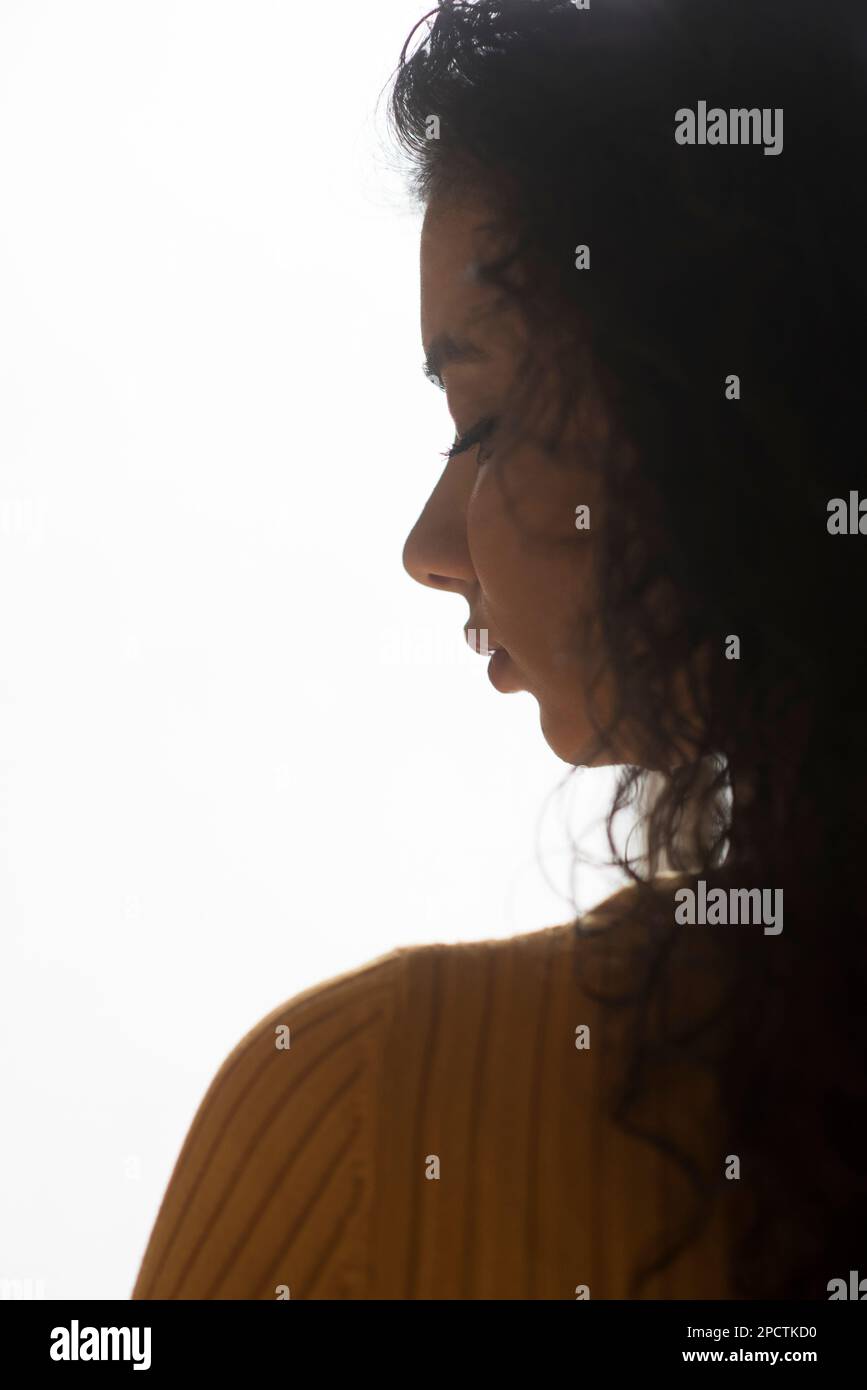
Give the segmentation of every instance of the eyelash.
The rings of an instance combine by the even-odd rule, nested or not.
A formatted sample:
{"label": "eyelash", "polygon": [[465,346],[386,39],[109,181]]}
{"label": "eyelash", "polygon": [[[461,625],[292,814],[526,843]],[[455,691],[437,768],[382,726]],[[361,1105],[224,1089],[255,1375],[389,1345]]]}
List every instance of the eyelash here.
{"label": "eyelash", "polygon": [[449,460],[477,445],[481,444],[492,434],[497,422],[494,417],[486,417],[468,430],[456,440],[450,449],[442,452],[442,457]]}

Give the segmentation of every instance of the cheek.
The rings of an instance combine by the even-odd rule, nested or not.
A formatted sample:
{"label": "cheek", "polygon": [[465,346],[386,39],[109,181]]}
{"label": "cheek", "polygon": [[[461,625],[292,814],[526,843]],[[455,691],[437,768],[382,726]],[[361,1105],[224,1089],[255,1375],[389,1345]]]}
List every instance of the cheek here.
{"label": "cheek", "polygon": [[[596,639],[585,637],[586,623],[594,614],[591,548],[595,510],[591,505],[590,531],[575,527],[575,507],[586,499],[575,495],[575,482],[560,472],[545,478],[541,468],[531,475],[534,484],[521,496],[518,488],[502,484],[492,467],[481,470],[466,511],[468,546],[484,600],[484,609],[496,637],[508,648],[526,686],[538,701],[542,732],[551,749],[567,762],[611,761],[593,751],[593,729],[585,702],[585,683],[589,670],[595,670]],[[609,698],[607,688],[595,687],[604,712]]]}
{"label": "cheek", "polygon": [[467,540],[472,562],[494,626],[508,647],[510,634],[518,657],[519,649],[527,646],[538,655],[545,649],[552,657],[569,637],[588,602],[591,532],[575,529],[575,484],[562,471],[544,467],[535,460],[521,469],[511,469],[500,476],[492,463],[481,469],[467,508]]}
{"label": "cheek", "polygon": [[525,539],[521,533],[520,519],[512,516],[500,481],[490,466],[480,470],[468,504],[466,514],[467,542],[472,564],[488,606],[507,614],[520,605],[521,595],[526,592],[532,565]]}

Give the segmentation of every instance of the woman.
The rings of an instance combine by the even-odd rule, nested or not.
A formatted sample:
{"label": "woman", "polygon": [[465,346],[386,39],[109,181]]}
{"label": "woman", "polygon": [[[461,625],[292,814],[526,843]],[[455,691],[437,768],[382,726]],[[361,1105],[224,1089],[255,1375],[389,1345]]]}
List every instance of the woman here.
{"label": "woman", "polygon": [[[457,433],[441,477],[405,544],[405,567],[420,582],[467,598],[470,641],[493,652],[488,673],[498,692],[529,690],[538,700],[543,737],[567,764],[620,768],[609,839],[631,884],[582,920],[504,941],[403,948],[286,1003],[240,1042],[212,1084],[179,1157],[136,1286],[134,1298],[821,1298],[867,1251],[862,804],[867,756],[860,659],[865,643],[862,416],[867,365],[863,179],[867,28],[850,5],[744,0],[575,3],[565,0],[443,2],[403,48],[389,112],[423,206],[420,327],[428,374],[445,390]],[[619,845],[620,815],[638,814],[642,846]]]}

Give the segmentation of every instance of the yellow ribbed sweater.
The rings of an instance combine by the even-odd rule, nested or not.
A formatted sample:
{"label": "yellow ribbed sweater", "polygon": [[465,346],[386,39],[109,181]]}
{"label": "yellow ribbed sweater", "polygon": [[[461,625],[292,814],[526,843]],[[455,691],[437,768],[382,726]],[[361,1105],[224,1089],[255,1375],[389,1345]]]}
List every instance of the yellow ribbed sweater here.
{"label": "yellow ribbed sweater", "polygon": [[[576,976],[575,953],[586,948],[568,924],[508,939],[402,948],[298,995],[263,1019],[233,1050],[211,1084],[178,1157],[133,1291],[133,1299],[615,1299],[629,1297],[629,1274],[668,1231],[677,1172],[656,1150],[605,1120],[602,1109],[621,1052],[625,1013],[591,1001]],[[725,1228],[718,1213],[701,1239],[641,1292],[649,1298],[727,1298]],[[724,1154],[714,1090],[674,1071],[653,1115],[663,1128],[672,1125],[722,1166]],[[618,895],[585,921],[617,911]]]}

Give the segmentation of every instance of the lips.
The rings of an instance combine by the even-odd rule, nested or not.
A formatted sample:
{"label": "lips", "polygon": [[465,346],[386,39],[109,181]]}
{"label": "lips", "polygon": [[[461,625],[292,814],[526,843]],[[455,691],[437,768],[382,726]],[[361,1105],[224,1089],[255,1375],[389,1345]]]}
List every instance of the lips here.
{"label": "lips", "polygon": [[465,638],[468,644],[477,655],[490,656],[499,649],[499,644],[492,640],[488,627],[472,627],[468,624],[464,629]]}
{"label": "lips", "polygon": [[518,669],[505,648],[499,647],[494,653],[488,665],[488,677],[495,689],[504,694],[514,692],[525,689],[519,675]]}
{"label": "lips", "polygon": [[488,676],[491,682],[500,693],[509,693],[526,689],[521,680],[517,668],[506,648],[493,638],[489,629],[484,627],[473,627],[468,624],[463,630],[468,644],[477,654],[490,657],[488,665]]}

